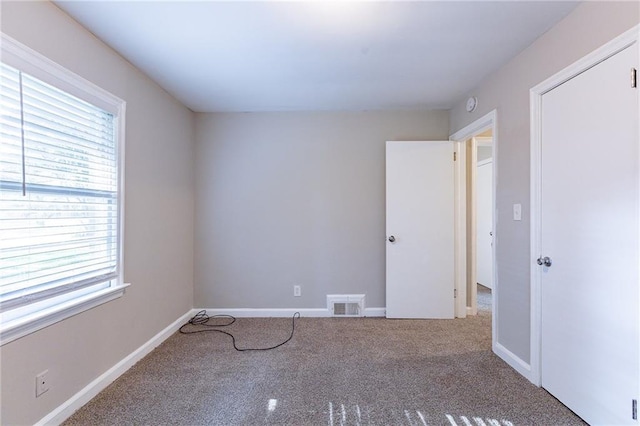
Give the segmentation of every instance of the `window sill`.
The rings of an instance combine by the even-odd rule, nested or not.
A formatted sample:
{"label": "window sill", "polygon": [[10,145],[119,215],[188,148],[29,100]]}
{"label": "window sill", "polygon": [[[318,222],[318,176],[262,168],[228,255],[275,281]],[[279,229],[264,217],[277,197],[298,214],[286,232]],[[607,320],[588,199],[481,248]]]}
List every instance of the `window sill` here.
{"label": "window sill", "polygon": [[79,297],[75,298],[29,315],[12,320],[0,323],[0,346],[4,345],[10,342],[75,315],[120,297],[125,293],[125,289],[131,284],[126,283],[107,288]]}

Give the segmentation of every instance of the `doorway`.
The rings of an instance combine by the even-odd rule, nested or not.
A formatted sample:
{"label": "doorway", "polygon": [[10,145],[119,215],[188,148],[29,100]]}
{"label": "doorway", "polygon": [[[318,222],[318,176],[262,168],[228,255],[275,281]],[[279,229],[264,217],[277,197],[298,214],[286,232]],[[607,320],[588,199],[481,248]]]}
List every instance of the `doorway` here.
{"label": "doorway", "polygon": [[467,158],[467,202],[467,224],[468,228],[467,239],[467,248],[468,252],[467,261],[467,298],[468,314],[476,315],[479,309],[485,313],[492,310],[492,295],[494,276],[493,241],[494,190],[493,165],[493,129],[490,128],[473,137],[467,141],[470,154]]}
{"label": "doorway", "polygon": [[[495,188],[497,172],[497,153],[498,143],[496,124],[497,112],[494,110],[450,136],[450,140],[458,141],[465,151],[466,165],[465,189],[466,199],[465,217],[466,231],[466,278],[463,286],[459,290],[459,294],[464,297],[467,315],[476,315],[478,311],[478,288],[480,289],[482,308],[491,310],[492,322],[492,336],[495,343],[495,323],[497,296],[499,290],[495,272]],[[478,169],[479,163],[481,168],[481,178],[484,178],[481,198],[483,215],[479,228],[477,215]],[[483,251],[480,259],[484,274],[482,279],[484,283],[483,287],[478,287],[477,268],[478,260],[478,252],[477,248],[479,238],[481,245],[488,245],[488,250]]]}

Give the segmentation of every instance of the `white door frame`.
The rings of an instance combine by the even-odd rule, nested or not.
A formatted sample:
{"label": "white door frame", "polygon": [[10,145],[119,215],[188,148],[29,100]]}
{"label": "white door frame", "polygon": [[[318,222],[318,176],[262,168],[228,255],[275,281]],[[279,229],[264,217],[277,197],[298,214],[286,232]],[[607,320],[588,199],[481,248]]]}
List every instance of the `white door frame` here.
{"label": "white door frame", "polygon": [[[497,125],[497,111],[493,110],[450,136],[450,140],[458,142],[459,150],[463,152],[459,156],[458,166],[462,169],[457,189],[460,199],[466,201],[467,182],[466,175],[466,141],[492,128],[493,138],[493,197],[492,204],[494,209],[492,229],[494,237],[494,243],[492,250],[494,277],[492,296],[492,303],[494,307],[492,311],[492,343],[495,352],[497,307],[496,303],[498,290],[495,254],[496,246],[495,242],[496,232],[496,216],[495,212],[496,200],[497,165],[498,136]],[[461,237],[457,239],[459,250],[465,252],[458,254],[457,258],[460,262],[457,272],[461,274],[457,281],[458,285],[457,290],[458,297],[457,302],[457,311],[467,313],[467,282],[466,251],[467,233],[472,231],[466,229],[467,213],[466,202],[457,210],[458,217],[456,221]],[[477,162],[477,154],[475,148],[478,141],[472,140],[473,148],[470,153],[473,161]],[[472,308],[477,307],[475,299],[478,294],[471,293],[473,305],[468,314],[473,314]],[[472,166],[471,173],[476,173]],[[471,272],[475,277],[475,271]]]}
{"label": "white door frame", "polygon": [[467,261],[466,254],[466,162],[466,151],[464,143],[450,139],[454,142],[454,147],[456,158],[454,165],[454,266],[455,270],[454,275],[454,292],[455,296],[454,305],[454,314],[456,318],[466,318],[467,313],[466,306],[466,265]]}
{"label": "white door frame", "polygon": [[530,369],[528,379],[537,386],[541,386],[541,318],[541,269],[534,262],[540,256],[541,244],[541,133],[542,99],[543,95],[574,77],[635,43],[640,51],[639,35],[640,24],[631,29],[534,87],[530,91],[530,119],[531,123],[530,144],[530,186],[530,212],[531,218],[530,241],[531,254],[530,265],[531,312]]}

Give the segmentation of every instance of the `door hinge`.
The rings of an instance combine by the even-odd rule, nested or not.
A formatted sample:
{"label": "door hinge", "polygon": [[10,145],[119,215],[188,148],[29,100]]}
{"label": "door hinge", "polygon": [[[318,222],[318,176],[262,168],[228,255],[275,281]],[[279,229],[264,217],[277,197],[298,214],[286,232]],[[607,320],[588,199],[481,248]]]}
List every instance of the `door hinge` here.
{"label": "door hinge", "polygon": [[634,399],[632,401],[632,418],[633,420],[637,420],[637,401],[638,400]]}
{"label": "door hinge", "polygon": [[631,71],[631,86],[632,88],[636,88],[637,86],[637,70],[634,68],[632,68]]}
{"label": "door hinge", "polygon": [[457,289],[454,289],[454,298],[457,298]]}
{"label": "door hinge", "polygon": [[453,155],[453,160],[456,161],[457,161],[457,152],[454,152]]}

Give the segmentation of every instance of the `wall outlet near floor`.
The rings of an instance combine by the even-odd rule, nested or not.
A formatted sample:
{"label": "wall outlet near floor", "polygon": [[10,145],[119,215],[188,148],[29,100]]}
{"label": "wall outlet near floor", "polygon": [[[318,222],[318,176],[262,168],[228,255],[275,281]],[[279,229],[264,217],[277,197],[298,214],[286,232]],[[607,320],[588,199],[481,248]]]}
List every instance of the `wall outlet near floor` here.
{"label": "wall outlet near floor", "polygon": [[294,290],[294,297],[300,297],[301,295],[301,286],[299,285],[295,285],[293,286]]}
{"label": "wall outlet near floor", "polygon": [[45,370],[36,376],[36,397],[38,397],[49,390],[50,386],[49,381],[48,370]]}

